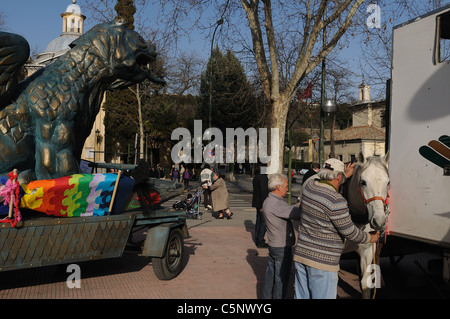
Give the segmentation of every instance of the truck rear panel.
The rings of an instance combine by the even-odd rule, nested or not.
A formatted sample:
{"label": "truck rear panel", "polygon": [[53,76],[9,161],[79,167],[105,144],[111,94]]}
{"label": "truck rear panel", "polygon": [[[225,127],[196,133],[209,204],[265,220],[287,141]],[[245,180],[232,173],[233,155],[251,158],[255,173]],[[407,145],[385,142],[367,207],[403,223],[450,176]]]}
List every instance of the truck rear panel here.
{"label": "truck rear panel", "polygon": [[390,152],[389,170],[391,182],[390,199],[390,214],[388,229],[392,234],[444,246],[450,246],[450,203],[449,199],[450,177],[446,172],[445,163],[437,161],[433,157],[435,145],[443,136],[450,135],[450,62],[441,62],[439,36],[447,32],[440,32],[440,28],[449,26],[448,22],[439,25],[440,17],[450,18],[446,14],[450,11],[449,6],[394,28],[393,33],[393,55],[392,68],[390,136],[389,144]]}

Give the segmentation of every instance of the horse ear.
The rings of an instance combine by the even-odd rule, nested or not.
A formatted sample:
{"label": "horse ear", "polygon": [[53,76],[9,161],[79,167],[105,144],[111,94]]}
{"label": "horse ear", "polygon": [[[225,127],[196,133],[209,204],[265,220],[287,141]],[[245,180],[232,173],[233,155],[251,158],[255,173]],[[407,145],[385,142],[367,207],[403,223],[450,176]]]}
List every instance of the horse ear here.
{"label": "horse ear", "polygon": [[388,150],[387,152],[383,158],[384,159],[382,159],[386,166],[387,168],[389,165],[390,152]]}
{"label": "horse ear", "polygon": [[358,155],[358,161],[360,165],[361,163],[361,165],[365,163],[365,160],[364,156],[362,152],[361,151]]}

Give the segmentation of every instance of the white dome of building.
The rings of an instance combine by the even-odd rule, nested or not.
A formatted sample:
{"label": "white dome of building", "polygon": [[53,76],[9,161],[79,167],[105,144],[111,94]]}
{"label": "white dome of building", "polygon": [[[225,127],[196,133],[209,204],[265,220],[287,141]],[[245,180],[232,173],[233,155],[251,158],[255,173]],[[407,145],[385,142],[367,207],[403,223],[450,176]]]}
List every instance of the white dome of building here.
{"label": "white dome of building", "polygon": [[59,52],[64,50],[68,50],[70,47],[69,48],[70,43],[71,43],[79,37],[79,35],[63,34],[61,36],[51,41],[46,48],[44,52]]}
{"label": "white dome of building", "polygon": [[72,0],[72,4],[67,7],[66,12],[67,13],[72,13],[82,15],[81,10],[81,8],[76,4],[76,0]]}
{"label": "white dome of building", "polygon": [[84,21],[86,18],[82,13],[80,7],[76,4],[76,0],[72,0],[72,4],[69,5],[64,13],[60,13],[63,20],[63,26],[61,35],[50,42],[47,46],[44,52],[37,55],[35,60],[28,64],[28,73],[29,75],[41,68],[53,62],[57,58],[65,53],[70,49],[69,45],[80,36],[83,34]]}

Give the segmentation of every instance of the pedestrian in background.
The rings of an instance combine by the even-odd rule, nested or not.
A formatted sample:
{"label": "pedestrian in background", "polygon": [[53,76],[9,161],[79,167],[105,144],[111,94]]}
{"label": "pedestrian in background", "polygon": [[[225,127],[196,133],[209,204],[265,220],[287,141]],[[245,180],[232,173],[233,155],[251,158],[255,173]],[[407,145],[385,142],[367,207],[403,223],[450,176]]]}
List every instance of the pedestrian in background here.
{"label": "pedestrian in background", "polygon": [[214,211],[219,212],[218,219],[223,219],[225,214],[226,214],[227,219],[230,219],[233,214],[229,209],[229,199],[228,190],[225,182],[215,171],[213,177],[214,181],[210,187],[211,193],[212,203],[212,207]]}
{"label": "pedestrian in background", "polygon": [[183,176],[182,176],[184,184],[184,189],[187,190],[189,185],[190,177],[189,169],[187,168],[186,168],[183,173]]}
{"label": "pedestrian in background", "polygon": [[209,164],[205,164],[203,169],[200,174],[200,184],[202,185],[203,191],[203,200],[204,206],[206,210],[212,210],[211,191],[209,187],[211,186],[214,180],[213,173],[213,172],[210,168]]}
{"label": "pedestrian in background", "polygon": [[311,168],[307,171],[303,177],[302,184],[304,184],[308,178],[318,173],[320,168],[320,165],[317,163],[312,163],[312,164]]}
{"label": "pedestrian in background", "polygon": [[290,206],[284,199],[288,191],[288,185],[287,178],[281,174],[275,174],[269,177],[268,185],[270,193],[263,203],[263,213],[265,220],[267,230],[269,250],[268,262],[263,285],[262,299],[282,299],[286,297],[292,265],[292,248],[295,243],[295,236],[293,226],[291,220],[300,220],[300,210],[297,204]]}
{"label": "pedestrian in background", "polygon": [[163,179],[164,179],[166,174],[164,168],[159,164],[157,164],[157,172],[158,178]]}
{"label": "pedestrian in background", "polygon": [[171,172],[172,178],[173,181],[178,181],[179,177],[179,172],[177,167],[175,165],[172,169],[172,174]]}
{"label": "pedestrian in background", "polygon": [[185,170],[185,169],[184,165],[180,164],[179,175],[179,181],[180,183],[183,182],[183,178]]}
{"label": "pedestrian in background", "polygon": [[258,165],[256,169],[256,174],[252,181],[253,187],[252,207],[256,208],[255,236],[255,243],[258,248],[267,248],[268,246],[266,242],[265,243],[266,226],[262,210],[264,200],[266,199],[269,193],[268,183],[268,179],[267,174],[261,174],[260,169],[260,165]]}

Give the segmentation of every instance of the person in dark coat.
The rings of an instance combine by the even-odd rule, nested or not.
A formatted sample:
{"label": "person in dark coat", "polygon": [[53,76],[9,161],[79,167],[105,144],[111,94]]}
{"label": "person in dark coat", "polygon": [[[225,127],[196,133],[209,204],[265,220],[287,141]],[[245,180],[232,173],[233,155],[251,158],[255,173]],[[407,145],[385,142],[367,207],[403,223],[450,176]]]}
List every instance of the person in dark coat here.
{"label": "person in dark coat", "polygon": [[313,175],[317,174],[320,168],[319,164],[317,163],[313,163],[311,168],[307,171],[303,177],[302,184],[303,185],[309,177],[313,176]]}
{"label": "person in dark coat", "polygon": [[269,193],[268,184],[268,178],[266,174],[260,174],[260,167],[258,167],[256,173],[255,177],[253,179],[253,190],[252,207],[256,208],[255,238],[255,243],[258,248],[267,248],[268,246],[264,239],[266,231],[266,226],[262,211],[263,202],[267,197]]}

